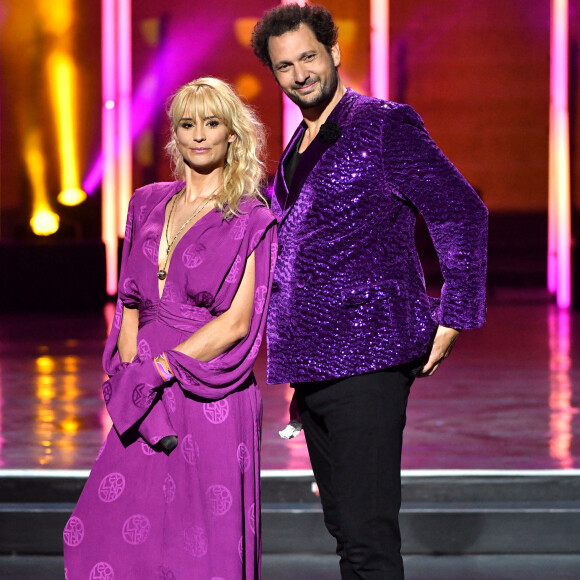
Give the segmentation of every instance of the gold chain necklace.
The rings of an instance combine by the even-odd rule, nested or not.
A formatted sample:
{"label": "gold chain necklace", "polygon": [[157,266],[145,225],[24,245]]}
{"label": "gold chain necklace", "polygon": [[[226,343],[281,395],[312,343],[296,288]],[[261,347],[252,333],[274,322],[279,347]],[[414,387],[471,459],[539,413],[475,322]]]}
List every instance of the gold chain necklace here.
{"label": "gold chain necklace", "polygon": [[[167,266],[171,251],[179,235],[183,230],[187,224],[191,222],[206,206],[213,197],[213,195],[217,189],[212,192],[205,202],[200,202],[192,214],[183,224],[173,238],[171,242],[169,242],[169,231],[172,218],[173,217],[176,204],[179,195],[174,198],[166,229],[166,236],[167,248],[165,262],[162,268],[158,270],[157,274],[158,280],[165,280],[167,273]],[[181,195],[185,194],[185,189],[182,189]]]}

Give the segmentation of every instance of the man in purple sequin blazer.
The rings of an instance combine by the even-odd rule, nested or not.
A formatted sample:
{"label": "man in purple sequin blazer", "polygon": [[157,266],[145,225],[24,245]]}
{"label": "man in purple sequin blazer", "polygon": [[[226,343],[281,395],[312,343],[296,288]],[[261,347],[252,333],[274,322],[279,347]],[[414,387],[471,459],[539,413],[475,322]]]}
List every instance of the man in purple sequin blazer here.
{"label": "man in purple sequin blazer", "polygon": [[[401,445],[409,390],[415,376],[429,376],[449,354],[460,330],[479,327],[484,323],[487,238],[487,211],[480,198],[430,138],[420,117],[408,106],[363,96],[343,86],[337,71],[340,61],[337,30],[328,11],[321,7],[292,4],[269,10],[255,27],[252,39],[254,51],[271,70],[282,91],[300,108],[304,118],[284,152],[275,179],[272,206],[279,219],[279,251],[268,321],[268,383],[292,383],[329,532],[336,538],[342,579],[403,579],[399,526]],[[418,211],[424,217],[439,258],[444,281],[440,302],[428,298],[413,234]]]}

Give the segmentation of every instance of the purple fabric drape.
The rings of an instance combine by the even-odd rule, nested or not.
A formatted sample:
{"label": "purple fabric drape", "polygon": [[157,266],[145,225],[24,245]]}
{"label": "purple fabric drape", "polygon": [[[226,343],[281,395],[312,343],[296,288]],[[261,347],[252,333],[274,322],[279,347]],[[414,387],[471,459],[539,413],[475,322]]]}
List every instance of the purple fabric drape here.
{"label": "purple fabric drape", "polygon": [[[110,377],[103,385],[103,395],[115,427],[110,431],[64,534],[65,566],[68,580],[101,576],[127,579],[160,578],[259,578],[260,547],[259,498],[259,458],[262,406],[252,369],[262,339],[277,247],[275,221],[269,210],[254,200],[243,201],[239,215],[226,222],[218,211],[209,212],[190,228],[175,247],[161,296],[157,280],[158,250],[168,201],[184,186],[182,182],[153,184],[137,191],[130,202],[120,278],[117,309],[103,357],[104,369]],[[255,253],[255,295],[249,333],[230,350],[208,362],[202,362],[172,350],[202,326],[230,308],[250,254]],[[124,307],[139,309],[138,353],[133,363],[120,363],[117,345]],[[154,366],[153,358],[164,350],[176,378],[164,383]],[[154,444],[165,435],[177,435],[178,447],[169,454],[157,451]]]}

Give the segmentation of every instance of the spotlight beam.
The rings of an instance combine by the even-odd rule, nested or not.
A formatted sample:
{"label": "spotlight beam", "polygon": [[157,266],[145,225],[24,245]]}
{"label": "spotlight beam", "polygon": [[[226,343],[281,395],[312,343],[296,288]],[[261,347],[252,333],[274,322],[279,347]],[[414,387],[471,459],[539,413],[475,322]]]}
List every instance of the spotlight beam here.
{"label": "spotlight beam", "polygon": [[390,11],[389,0],[370,0],[371,36],[371,95],[386,100],[389,98],[389,13]]}
{"label": "spotlight beam", "polygon": [[117,272],[118,258],[117,215],[116,192],[117,175],[116,158],[116,113],[115,109],[116,87],[116,21],[115,0],[102,0],[102,96],[103,100],[102,115],[103,178],[102,185],[102,239],[105,245],[106,253],[106,293],[112,296],[116,294],[118,277]]}
{"label": "spotlight beam", "polygon": [[106,246],[107,274],[107,293],[112,296],[117,292],[118,274],[118,238],[123,237],[125,228],[126,213],[132,189],[131,86],[131,0],[102,0],[102,95],[103,99],[102,114],[103,170],[102,195],[102,239]]}

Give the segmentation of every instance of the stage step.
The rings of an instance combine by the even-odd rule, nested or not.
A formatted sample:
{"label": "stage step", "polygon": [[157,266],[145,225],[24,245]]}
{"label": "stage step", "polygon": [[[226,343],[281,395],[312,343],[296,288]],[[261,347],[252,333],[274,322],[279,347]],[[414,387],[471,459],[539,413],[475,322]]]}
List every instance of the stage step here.
{"label": "stage step", "polygon": [[[404,554],[577,554],[580,534],[580,471],[502,472],[452,472],[406,472],[403,478],[403,504],[401,513]],[[61,531],[87,478],[87,472],[0,471],[0,554],[61,554]],[[320,504],[312,475],[308,472],[264,472],[262,476],[262,533],[264,554],[310,553],[331,554],[334,550],[333,543],[324,528]]]}
{"label": "stage step", "polygon": [[[406,580],[578,580],[578,570],[580,570],[580,555],[490,555],[434,556],[411,555],[404,556]],[[264,554],[262,558],[262,580],[335,580],[338,576],[338,558],[333,555],[328,555],[305,553],[296,553],[291,555]],[[8,580],[63,580],[63,558],[59,556],[0,556],[0,578]]]}

